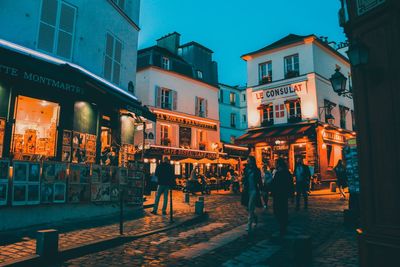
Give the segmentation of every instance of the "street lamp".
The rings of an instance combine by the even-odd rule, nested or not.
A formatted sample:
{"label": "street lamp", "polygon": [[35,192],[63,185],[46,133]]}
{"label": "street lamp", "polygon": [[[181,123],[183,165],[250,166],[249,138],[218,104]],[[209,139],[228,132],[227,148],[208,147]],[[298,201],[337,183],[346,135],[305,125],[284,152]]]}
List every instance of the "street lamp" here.
{"label": "street lamp", "polygon": [[341,95],[343,95],[350,92],[348,91],[346,91],[346,87],[347,79],[340,71],[340,69],[338,66],[335,70],[335,73],[331,76],[330,81],[334,91],[336,93],[340,96]]}

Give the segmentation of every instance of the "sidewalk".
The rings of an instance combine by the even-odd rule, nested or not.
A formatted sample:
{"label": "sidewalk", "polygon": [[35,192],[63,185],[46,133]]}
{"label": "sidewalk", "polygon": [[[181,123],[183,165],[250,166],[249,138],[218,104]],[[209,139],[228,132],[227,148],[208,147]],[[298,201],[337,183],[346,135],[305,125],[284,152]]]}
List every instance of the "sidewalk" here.
{"label": "sidewalk", "polygon": [[[182,197],[176,196],[173,203],[174,217],[174,222],[170,224],[169,208],[168,204],[168,216],[155,215],[151,214],[149,210],[144,212],[144,216],[138,219],[128,220],[124,222],[124,235],[129,236],[133,236],[144,233],[179,224],[194,218],[194,201],[193,197],[190,204],[183,203]],[[114,223],[108,224],[108,225],[64,232],[60,232],[59,237],[59,250],[63,250],[103,239],[111,238],[119,236],[119,223]],[[30,255],[34,255],[36,251],[36,240],[31,237],[36,235],[32,232],[23,237],[21,237],[19,242],[11,243],[4,242],[0,247],[0,266],[10,261],[14,261]]]}

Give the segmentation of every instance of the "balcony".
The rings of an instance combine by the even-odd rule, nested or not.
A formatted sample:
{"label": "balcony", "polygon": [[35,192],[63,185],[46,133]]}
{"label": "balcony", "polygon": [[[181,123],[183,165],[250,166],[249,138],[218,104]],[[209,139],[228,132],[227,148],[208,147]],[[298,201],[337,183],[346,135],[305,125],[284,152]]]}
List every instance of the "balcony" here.
{"label": "balcony", "polygon": [[263,120],[261,124],[261,127],[271,126],[274,125],[274,120],[272,119],[268,120]]}
{"label": "balcony", "polygon": [[301,114],[297,114],[293,115],[289,115],[288,118],[288,123],[296,123],[301,121],[302,119]]}
{"label": "balcony", "polygon": [[169,103],[162,102],[161,104],[161,108],[164,109],[172,110],[171,104]]}
{"label": "balcony", "polygon": [[287,71],[285,74],[285,79],[289,79],[291,78],[298,77],[299,75],[299,71],[297,70],[289,70],[291,71]]}
{"label": "balcony", "polygon": [[161,140],[161,145],[166,146],[171,146],[171,140],[168,138],[164,138],[162,139]]}
{"label": "balcony", "polygon": [[272,76],[265,76],[267,77],[263,77],[259,82],[259,85],[267,84],[272,82]]}

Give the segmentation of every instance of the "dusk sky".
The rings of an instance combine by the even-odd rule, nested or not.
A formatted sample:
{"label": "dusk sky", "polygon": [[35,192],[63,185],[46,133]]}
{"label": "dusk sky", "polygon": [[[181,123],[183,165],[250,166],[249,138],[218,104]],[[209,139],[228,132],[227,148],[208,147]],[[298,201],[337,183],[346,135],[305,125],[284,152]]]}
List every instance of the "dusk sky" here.
{"label": "dusk sky", "polygon": [[142,0],[141,4],[139,44],[139,48],[144,48],[155,44],[158,38],[176,30],[181,34],[181,44],[191,41],[196,41],[200,43],[214,51],[214,60],[218,62],[219,68],[219,81],[231,85],[244,85],[246,81],[246,64],[240,57],[241,55],[261,48],[291,33],[305,35],[314,33],[318,36],[328,36],[330,40],[338,42],[346,40],[342,30],[338,23],[338,11],[340,7],[340,0],[307,0],[303,1],[295,0],[202,0]]}

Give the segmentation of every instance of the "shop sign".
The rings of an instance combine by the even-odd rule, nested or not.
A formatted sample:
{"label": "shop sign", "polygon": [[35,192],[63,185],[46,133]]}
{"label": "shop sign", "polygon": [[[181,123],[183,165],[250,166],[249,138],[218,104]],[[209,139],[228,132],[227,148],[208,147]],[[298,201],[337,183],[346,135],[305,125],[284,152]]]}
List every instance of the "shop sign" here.
{"label": "shop sign", "polygon": [[85,94],[84,89],[76,85],[65,82],[58,80],[53,79],[36,73],[25,71],[20,70],[20,69],[0,64],[0,74],[4,74],[12,77],[17,78],[28,81],[56,88],[64,91],[77,94]]}
{"label": "shop sign", "polygon": [[303,94],[305,94],[306,90],[306,85],[305,81],[300,83],[292,84],[279,87],[265,90],[258,92],[255,93],[256,97],[257,100],[266,99],[268,100],[278,98],[296,95]]}
{"label": "shop sign", "polygon": [[273,147],[275,148],[274,149],[275,151],[280,150],[289,150],[289,145],[277,145]]}
{"label": "shop sign", "polygon": [[170,122],[178,123],[182,125],[188,126],[192,126],[200,128],[208,129],[217,131],[217,125],[199,121],[197,120],[175,116],[168,114],[166,114],[156,113],[157,117],[157,120],[169,121]]}
{"label": "shop sign", "polygon": [[344,136],[340,134],[333,132],[324,131],[322,134],[323,139],[329,141],[341,143],[345,143],[345,141],[346,141]]}
{"label": "shop sign", "polygon": [[150,147],[150,149],[146,150],[146,153],[160,155],[170,155],[186,157],[193,158],[203,158],[205,157],[209,159],[216,159],[217,157],[217,153],[213,153],[202,151],[201,151],[186,149],[171,148],[165,147]]}

